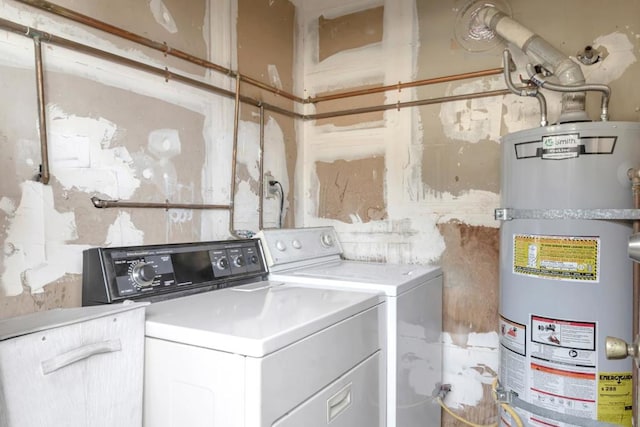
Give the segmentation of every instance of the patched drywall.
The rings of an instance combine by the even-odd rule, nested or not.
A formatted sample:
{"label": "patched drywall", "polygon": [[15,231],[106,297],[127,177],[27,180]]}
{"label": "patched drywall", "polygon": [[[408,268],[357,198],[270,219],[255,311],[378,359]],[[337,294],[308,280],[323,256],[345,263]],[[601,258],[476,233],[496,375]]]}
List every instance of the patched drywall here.
{"label": "patched drywall", "polygon": [[364,46],[382,41],[383,25],[384,7],[377,7],[335,17],[322,15],[318,19],[318,31],[319,35],[318,58],[320,62],[338,52]]}
{"label": "patched drywall", "polygon": [[375,157],[373,158],[348,161],[339,160],[331,163],[319,162],[315,165],[319,183],[319,193],[318,216],[322,218],[339,220],[348,223],[363,223],[382,220],[387,217],[384,193],[384,178],[385,170],[383,157]]}
{"label": "patched drywall", "polygon": [[[258,2],[247,0],[239,0],[238,5],[238,19],[237,23],[238,45],[237,55],[238,69],[241,74],[289,93],[293,92],[295,16],[295,7],[289,0]],[[271,174],[283,187],[285,199],[281,221],[279,209],[279,198],[264,200],[264,227],[277,226],[281,223],[292,225],[296,214],[290,207],[293,203],[294,174],[298,148],[295,119],[265,110],[264,172]],[[237,205],[245,208],[248,215],[236,216],[237,228],[258,231],[257,209],[260,180],[259,173],[259,148],[260,136],[258,108],[242,105],[240,111],[240,133],[239,144],[240,161],[246,171],[246,180],[241,181],[237,189]],[[241,86],[242,94],[291,111],[295,109],[294,102],[282,96],[264,91],[244,82]]]}
{"label": "patched drywall", "polygon": [[[93,2],[82,0],[59,0],[55,4],[72,10],[155,41],[165,43],[170,47],[205,59],[208,53],[207,44],[206,18],[209,7],[207,0],[191,0],[187,8],[182,0],[152,0],[141,2],[134,2],[127,0],[112,0],[107,3]],[[149,52],[138,45],[132,44],[120,38],[108,36],[98,30],[88,30],[99,38],[108,40],[119,48],[144,51],[148,55],[166,64],[173,70],[180,70],[199,75],[205,75],[206,71],[201,67],[176,58],[165,56],[160,52]]]}
{"label": "patched drywall", "polygon": [[498,321],[497,313],[498,307],[498,290],[496,286],[498,279],[499,245],[499,229],[492,227],[473,226],[457,221],[451,221],[446,223],[438,224],[438,228],[444,238],[446,248],[442,255],[439,263],[447,273],[447,279],[444,295],[444,305],[449,309],[443,314],[444,329],[450,333],[463,335],[476,331],[491,331],[495,329]]}
{"label": "patched drywall", "polygon": [[[362,95],[354,97],[323,101],[315,103],[315,114],[322,114],[355,109],[375,105],[381,105],[385,102],[386,96],[383,92]],[[383,111],[372,112],[340,116],[316,120],[316,127],[326,127],[328,132],[336,129],[334,128],[381,126],[384,116]],[[370,85],[349,89],[353,91],[366,91],[366,90],[380,87],[382,85],[379,84],[375,85]],[[331,91],[326,93],[318,93],[316,96],[320,98],[324,96],[334,95]]]}
{"label": "patched drywall", "polygon": [[[0,232],[4,249],[0,258],[0,318],[53,307],[79,306],[81,298],[82,251],[91,246],[116,246],[204,240],[228,238],[228,213],[224,211],[145,209],[95,209],[91,197],[141,202],[228,203],[233,115],[233,101],[205,91],[43,42],[43,56],[48,146],[51,178],[48,186],[35,181],[40,161],[40,143],[37,127],[33,42],[27,37],[2,31],[0,42],[0,84],[7,97],[21,102],[5,105],[0,114],[0,145],[6,155],[1,157]],[[61,5],[146,36],[166,40],[169,45],[205,57],[209,57],[209,42],[218,42],[210,57],[229,65],[231,58],[231,5],[224,1],[211,6],[204,2],[194,2],[187,7],[168,0],[131,6],[111,4],[108,11],[100,5],[85,1],[67,2]],[[1,0],[1,17],[21,23],[37,23],[40,29],[163,68],[199,75],[222,85],[230,83],[230,78],[212,75],[203,69],[91,29],[39,12],[34,8]]]}

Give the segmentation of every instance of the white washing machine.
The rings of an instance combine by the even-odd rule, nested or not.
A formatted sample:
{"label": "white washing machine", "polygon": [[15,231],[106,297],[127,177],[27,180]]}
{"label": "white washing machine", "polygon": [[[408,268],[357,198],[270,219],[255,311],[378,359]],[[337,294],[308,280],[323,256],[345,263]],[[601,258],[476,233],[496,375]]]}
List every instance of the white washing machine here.
{"label": "white washing machine", "polygon": [[378,375],[384,359],[381,353],[385,307],[381,297],[365,293],[333,289],[314,289],[280,281],[266,281],[267,270],[260,243],[256,238],[236,241],[138,247],[93,249],[85,253],[85,270],[83,300],[86,304],[115,303],[125,299],[153,301],[147,308],[145,332],[144,425],[156,427],[268,427],[322,427],[365,427],[385,425],[383,382]]}
{"label": "white washing machine", "polygon": [[442,273],[440,268],[435,266],[405,265],[342,260],[342,249],[333,226],[292,229],[268,229],[258,234],[262,241],[270,273],[270,280],[292,281],[311,287],[356,290],[384,295],[386,302],[386,355],[387,427],[418,427],[440,426],[441,410],[434,398],[438,391],[442,380]]}

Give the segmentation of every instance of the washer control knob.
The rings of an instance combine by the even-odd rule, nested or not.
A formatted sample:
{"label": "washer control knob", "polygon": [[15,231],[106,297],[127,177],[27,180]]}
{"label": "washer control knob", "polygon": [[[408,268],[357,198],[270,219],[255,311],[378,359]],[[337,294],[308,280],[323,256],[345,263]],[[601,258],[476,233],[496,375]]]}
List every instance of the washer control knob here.
{"label": "washer control knob", "polygon": [[242,255],[238,255],[233,261],[234,265],[237,267],[241,267],[245,265],[245,260],[243,256]]}
{"label": "washer control knob", "polygon": [[321,235],[321,243],[325,248],[329,248],[334,246],[335,243],[333,238],[331,234],[325,233]]}
{"label": "washer control knob", "polygon": [[281,240],[277,240],[275,244],[276,249],[280,251],[284,251],[286,250],[286,246],[284,242]]}
{"label": "washer control knob", "polygon": [[226,257],[222,257],[217,261],[216,266],[219,270],[225,270],[229,268],[229,263]]}
{"label": "washer control knob", "polygon": [[142,261],[135,264],[132,269],[130,275],[135,284],[141,287],[151,286],[156,275],[155,269],[151,263],[143,262]]}
{"label": "washer control knob", "polygon": [[249,259],[249,263],[252,264],[258,264],[258,257],[255,255],[251,255]]}
{"label": "washer control knob", "polygon": [[296,249],[300,249],[302,248],[302,244],[301,243],[298,239],[294,239],[292,242],[292,246]]}

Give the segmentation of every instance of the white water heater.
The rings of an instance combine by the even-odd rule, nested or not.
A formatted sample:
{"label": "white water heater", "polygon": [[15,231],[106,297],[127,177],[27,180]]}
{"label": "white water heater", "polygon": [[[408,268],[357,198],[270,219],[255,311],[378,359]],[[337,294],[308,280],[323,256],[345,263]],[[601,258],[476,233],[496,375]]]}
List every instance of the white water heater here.
{"label": "white water heater", "polygon": [[[605,337],[609,335],[632,341],[632,264],[627,255],[627,242],[632,230],[630,221],[592,219],[592,214],[632,208],[631,184],[626,172],[640,163],[640,123],[620,122],[579,122],[549,126],[512,133],[502,138],[502,208],[496,213],[505,221],[501,224],[500,301],[500,379],[503,387],[534,407],[546,410],[547,417],[517,408],[525,424],[542,427],[574,425],[563,420],[562,414],[631,426],[632,398],[631,360],[608,360],[605,355]],[[515,425],[508,413],[500,414],[502,425]]]}

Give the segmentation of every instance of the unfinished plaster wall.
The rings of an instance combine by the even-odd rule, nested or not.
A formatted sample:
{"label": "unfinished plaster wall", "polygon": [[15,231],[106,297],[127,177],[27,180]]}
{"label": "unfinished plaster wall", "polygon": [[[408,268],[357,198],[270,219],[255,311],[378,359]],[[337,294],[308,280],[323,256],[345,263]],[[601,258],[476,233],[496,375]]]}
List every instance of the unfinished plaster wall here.
{"label": "unfinished plaster wall", "polygon": [[[493,220],[493,210],[500,205],[500,135],[540,125],[537,100],[509,95],[384,112],[382,120],[364,116],[351,116],[351,121],[340,126],[324,121],[304,123],[298,168],[298,226],[335,225],[348,258],[392,262],[440,263],[445,275],[443,352],[444,356],[444,381],[454,386],[446,401],[454,410],[476,423],[496,422],[496,412],[489,387],[498,370],[498,256],[499,224]],[[502,44],[484,52],[462,47],[453,33],[457,14],[465,1],[333,1],[299,1],[299,31],[304,43],[299,49],[300,89],[310,96],[381,84],[385,85],[501,67]],[[583,69],[588,83],[606,83],[612,86],[611,119],[640,121],[640,87],[633,78],[638,75],[640,48],[640,23],[634,17],[640,16],[640,3],[633,1],[611,8],[604,4],[572,0],[561,4],[546,0],[534,4],[519,0],[509,1],[513,17],[540,34],[566,54],[572,56],[589,44],[608,54],[603,62]],[[326,194],[332,182],[324,171],[331,165],[332,175],[345,180],[354,172],[349,163],[373,158],[385,159],[384,189],[373,196],[370,189],[353,190],[351,197],[384,197],[388,215],[375,221],[370,218],[354,221],[355,212],[341,212],[339,218],[320,214],[331,210],[335,199]],[[323,19],[360,16],[383,6],[382,41],[353,47],[345,41],[326,59],[318,54]],[[385,93],[385,104],[506,88],[501,75]],[[560,95],[546,92],[551,122],[558,117]],[[525,75],[526,57],[514,51],[517,70],[512,76]],[[588,108],[591,117],[597,118],[598,95],[589,95]],[[331,110],[323,105],[308,108],[307,113]],[[444,415],[443,426],[458,425],[451,417]],[[346,104],[359,102],[353,97],[333,109],[349,108]],[[350,23],[361,31],[367,31],[357,18]]]}
{"label": "unfinished plaster wall", "polygon": [[[206,91],[43,42],[47,128],[51,182],[46,186],[35,179],[41,161],[36,102],[33,44],[30,38],[0,30],[0,83],[7,100],[0,108],[0,171],[0,234],[3,250],[0,260],[0,318],[56,307],[79,306],[81,299],[81,251],[92,246],[111,246],[222,239],[229,238],[229,213],[224,210],[96,209],[89,200],[92,196],[123,201],[228,204],[231,174],[234,101]],[[189,2],[188,7],[178,0],[123,1],[109,2],[109,7],[92,1],[70,0],[55,3],[235,70],[237,4],[230,0]],[[203,68],[43,12],[10,0],[1,0],[1,17],[29,26],[181,74],[233,91],[236,80]],[[239,166],[237,191],[240,201],[245,193],[253,197],[250,215],[236,206],[236,219],[252,215],[252,227],[257,227],[257,187],[242,193],[251,183],[249,175]],[[284,149],[284,132],[268,118],[265,134],[269,144]],[[238,162],[255,161],[257,150],[244,146]],[[267,54],[272,45],[243,48],[246,55]],[[287,43],[292,52],[292,40],[281,40],[279,50]],[[282,79],[291,88],[290,70]],[[257,136],[241,140],[257,144]]]}
{"label": "unfinished plaster wall", "polygon": [[[293,93],[293,77],[295,22],[295,7],[287,0],[266,1],[238,0],[238,38],[238,70],[244,75],[289,93]],[[238,189],[237,205],[242,213],[236,216],[236,228],[258,231],[258,194],[261,180],[258,161],[260,147],[259,108],[242,105],[241,112],[239,147],[239,177],[245,181]],[[265,110],[264,159],[264,173],[270,173],[282,186],[285,199],[282,218],[283,224],[293,224],[295,214],[290,208],[293,203],[293,177],[297,152],[295,128],[295,119]],[[266,92],[243,83],[240,90],[242,94],[289,111],[294,111],[294,102],[284,97]],[[280,222],[280,196],[264,200],[264,227],[277,227]]]}

